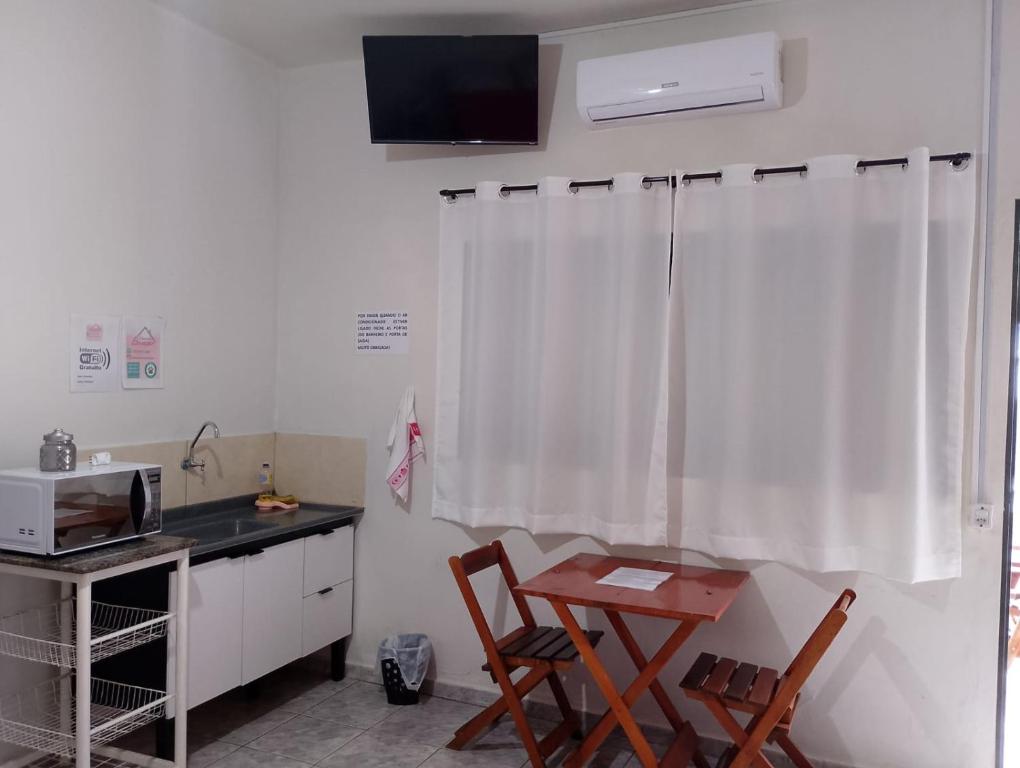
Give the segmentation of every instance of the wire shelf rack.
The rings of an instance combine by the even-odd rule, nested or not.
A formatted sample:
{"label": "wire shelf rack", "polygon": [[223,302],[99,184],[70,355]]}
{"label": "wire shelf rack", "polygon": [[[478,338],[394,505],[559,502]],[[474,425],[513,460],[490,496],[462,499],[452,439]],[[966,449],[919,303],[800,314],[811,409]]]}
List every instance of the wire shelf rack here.
{"label": "wire shelf rack", "polygon": [[[0,618],[0,654],[49,664],[67,669],[76,667],[76,621],[75,600],[71,599],[24,611]],[[165,636],[171,613],[160,611],[120,606],[93,601],[91,608],[91,661],[97,661]]]}
{"label": "wire shelf rack", "polygon": [[[73,676],[66,675],[18,693],[0,696],[0,741],[62,757],[73,757],[75,753],[75,701]],[[91,678],[91,716],[90,741],[92,746],[105,744],[163,716],[169,696],[161,691]]]}
{"label": "wire shelf rack", "polygon": [[[75,768],[75,763],[73,759],[54,755],[48,755],[44,754],[21,764],[21,768]],[[90,768],[139,768],[138,764],[127,760],[102,755],[92,754],[90,761]]]}

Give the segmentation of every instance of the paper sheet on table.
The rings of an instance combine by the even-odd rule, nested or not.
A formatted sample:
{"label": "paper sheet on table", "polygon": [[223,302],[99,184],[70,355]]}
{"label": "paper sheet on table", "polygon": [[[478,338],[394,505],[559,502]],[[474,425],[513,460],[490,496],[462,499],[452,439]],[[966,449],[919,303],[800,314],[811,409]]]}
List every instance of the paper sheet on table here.
{"label": "paper sheet on table", "polygon": [[599,584],[650,591],[654,590],[671,576],[670,572],[665,572],[626,567],[619,567],[596,582]]}

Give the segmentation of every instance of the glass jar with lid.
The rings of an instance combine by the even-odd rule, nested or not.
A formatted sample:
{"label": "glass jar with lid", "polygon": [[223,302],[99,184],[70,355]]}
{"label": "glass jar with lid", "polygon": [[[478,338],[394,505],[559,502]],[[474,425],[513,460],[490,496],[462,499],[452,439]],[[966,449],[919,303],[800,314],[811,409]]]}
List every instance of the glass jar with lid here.
{"label": "glass jar with lid", "polygon": [[76,470],[76,447],[74,443],[74,435],[66,432],[58,427],[52,432],[43,436],[44,443],[40,448],[40,470],[50,472],[64,472]]}

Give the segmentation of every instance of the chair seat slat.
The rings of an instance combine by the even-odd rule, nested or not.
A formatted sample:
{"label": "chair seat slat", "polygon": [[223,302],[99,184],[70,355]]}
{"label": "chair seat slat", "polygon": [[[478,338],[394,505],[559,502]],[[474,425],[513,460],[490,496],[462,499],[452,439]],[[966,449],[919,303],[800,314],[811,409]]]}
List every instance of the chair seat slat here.
{"label": "chair seat slat", "polygon": [[554,628],[542,626],[544,627],[536,627],[516,641],[508,645],[500,650],[501,655],[508,656],[516,656],[523,649],[550,632]]}
{"label": "chair seat slat", "polygon": [[773,697],[776,683],[778,678],[778,671],[771,668],[761,668],[747,698],[747,702],[763,707],[767,707]]}
{"label": "chair seat slat", "polygon": [[718,657],[709,653],[701,653],[683,679],[680,684],[681,688],[692,689],[692,690],[699,689],[706,679],[718,660]]}
{"label": "chair seat slat", "polygon": [[527,657],[542,658],[542,651],[550,645],[556,643],[566,635],[566,631],[561,628],[548,628],[549,630],[521,649],[514,654],[523,657]]}
{"label": "chair seat slat", "polygon": [[722,690],[725,688],[736,668],[738,664],[736,660],[728,658],[722,658],[718,662],[706,681],[702,687],[703,691],[717,695],[721,695]]}
{"label": "chair seat slat", "polygon": [[738,701],[743,701],[747,695],[758,671],[758,666],[748,663],[741,663],[737,668],[732,677],[724,693],[726,698]]}
{"label": "chair seat slat", "polygon": [[[579,652],[572,643],[570,646],[563,649],[553,658],[558,661],[572,660],[578,656]],[[589,630],[584,633],[592,647],[596,646],[603,635],[603,631],[593,631]]]}
{"label": "chair seat slat", "polygon": [[560,652],[569,647],[573,647],[573,642],[568,634],[564,631],[560,638],[554,642],[544,647],[536,656],[541,659],[554,659]]}
{"label": "chair seat slat", "polygon": [[505,648],[523,637],[527,634],[531,632],[534,628],[526,626],[522,626],[513,631],[497,641],[497,649],[501,651]]}

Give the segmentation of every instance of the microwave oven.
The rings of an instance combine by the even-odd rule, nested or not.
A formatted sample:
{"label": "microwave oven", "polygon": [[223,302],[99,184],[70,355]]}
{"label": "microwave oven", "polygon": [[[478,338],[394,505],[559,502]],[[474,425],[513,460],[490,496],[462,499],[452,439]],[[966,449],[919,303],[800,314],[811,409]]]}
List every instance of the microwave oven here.
{"label": "microwave oven", "polygon": [[0,470],[0,549],[42,555],[58,555],[131,539],[161,531],[161,467],[157,465],[116,462],[95,467],[89,466],[69,472],[44,472],[37,469]]}

